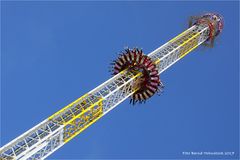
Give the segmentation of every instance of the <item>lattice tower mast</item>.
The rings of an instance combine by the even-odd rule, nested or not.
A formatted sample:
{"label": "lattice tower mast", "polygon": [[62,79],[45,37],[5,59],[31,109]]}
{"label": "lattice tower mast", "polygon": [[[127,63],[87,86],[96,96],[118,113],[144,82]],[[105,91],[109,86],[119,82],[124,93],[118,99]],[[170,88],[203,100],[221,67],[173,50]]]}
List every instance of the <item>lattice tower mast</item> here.
{"label": "lattice tower mast", "polygon": [[23,160],[40,159],[44,159],[61,147],[110,111],[127,98],[130,97],[133,103],[139,102],[143,102],[149,98],[155,93],[162,90],[163,86],[159,78],[159,75],[198,46],[202,44],[207,45],[212,47],[215,37],[222,31],[223,25],[223,20],[220,15],[213,13],[207,13],[203,15],[191,17],[189,22],[190,28],[158,48],[147,55],[143,54],[142,50],[137,48],[131,49],[126,49],[113,64],[113,72],[114,76],[105,82],[54,114],[29,130],[2,147],[0,150],[0,159],[19,159]]}

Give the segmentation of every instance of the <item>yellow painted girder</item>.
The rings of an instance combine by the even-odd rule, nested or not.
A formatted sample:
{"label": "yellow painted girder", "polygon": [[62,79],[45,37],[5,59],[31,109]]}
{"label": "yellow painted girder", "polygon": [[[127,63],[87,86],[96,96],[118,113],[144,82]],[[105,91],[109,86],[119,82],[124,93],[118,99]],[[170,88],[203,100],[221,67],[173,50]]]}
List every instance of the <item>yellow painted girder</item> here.
{"label": "yellow painted girder", "polygon": [[198,46],[198,42],[200,35],[200,34],[198,31],[194,36],[185,41],[184,43],[179,46],[184,48],[183,49],[183,50],[180,51],[180,58],[183,58],[185,56],[194,49]]}
{"label": "yellow painted girder", "polygon": [[174,41],[189,31],[190,30],[185,30],[185,31],[175,37],[168,42],[173,42]]}
{"label": "yellow painted girder", "polygon": [[61,114],[66,110],[72,106],[80,101],[84,98],[88,96],[88,93],[84,95],[79,98],[73,102],[63,108],[49,117],[48,119],[50,120],[57,116]]}
{"label": "yellow painted girder", "polygon": [[[64,130],[64,142],[66,143],[83,131],[96,121],[103,116],[103,110],[102,103],[103,99],[100,99],[99,101],[93,104],[81,113],[75,117],[73,118],[68,122],[63,125],[65,125]],[[82,124],[81,122],[77,122],[77,120],[82,121]],[[82,127],[80,126],[81,124],[82,126]],[[94,108],[95,107],[97,108]]]}

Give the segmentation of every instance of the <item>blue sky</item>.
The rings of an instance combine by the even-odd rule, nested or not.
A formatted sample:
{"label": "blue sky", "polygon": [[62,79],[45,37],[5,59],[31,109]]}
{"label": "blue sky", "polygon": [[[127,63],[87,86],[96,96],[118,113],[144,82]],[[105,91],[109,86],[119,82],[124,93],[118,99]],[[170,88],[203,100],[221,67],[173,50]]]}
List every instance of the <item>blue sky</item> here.
{"label": "blue sky", "polygon": [[[155,49],[186,29],[188,22],[188,17],[192,15],[198,15],[206,11],[218,12],[223,15],[225,22],[223,33],[218,38],[214,48],[208,48],[200,47],[170,68],[160,76],[165,86],[164,93],[160,96],[155,96],[143,105],[131,106],[128,99],[111,112],[48,158],[57,159],[121,158],[170,158],[211,158],[226,159],[237,158],[239,154],[239,121],[239,13],[239,2],[166,2],[162,1],[157,2],[47,2],[2,2],[1,45],[1,146],[32,127],[69,103],[99,85],[110,77],[108,70],[109,64],[125,46],[134,47],[142,47],[146,54]],[[229,151],[236,153],[232,156],[217,156],[199,157],[181,155],[185,151],[217,151],[222,152]]]}

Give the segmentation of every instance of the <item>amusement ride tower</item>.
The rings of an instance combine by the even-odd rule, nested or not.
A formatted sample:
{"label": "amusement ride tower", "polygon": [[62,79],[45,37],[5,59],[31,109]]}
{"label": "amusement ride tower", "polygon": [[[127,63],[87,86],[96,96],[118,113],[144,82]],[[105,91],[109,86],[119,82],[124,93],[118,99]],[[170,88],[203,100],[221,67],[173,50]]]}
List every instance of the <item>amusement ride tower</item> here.
{"label": "amusement ride tower", "polygon": [[169,41],[147,55],[143,53],[142,49],[134,48],[132,49],[126,48],[112,64],[112,73],[114,76],[94,89],[49,117],[26,132],[0,148],[0,159],[8,160],[13,159],[29,160],[44,159],[61,147],[99,119],[105,115],[123,101],[129,97],[131,103],[144,102],[151,97],[157,92],[162,91],[163,85],[159,77],[160,74],[201,44],[213,47],[215,37],[219,35],[223,28],[223,19],[219,14],[211,13],[207,13],[200,16],[191,17],[189,23],[189,29]]}

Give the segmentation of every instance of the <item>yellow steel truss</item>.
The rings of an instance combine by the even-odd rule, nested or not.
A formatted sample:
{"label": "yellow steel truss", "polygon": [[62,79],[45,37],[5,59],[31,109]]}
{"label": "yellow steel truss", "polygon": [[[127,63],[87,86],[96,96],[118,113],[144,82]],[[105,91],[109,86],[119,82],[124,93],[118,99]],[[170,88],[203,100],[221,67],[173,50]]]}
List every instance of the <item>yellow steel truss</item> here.
{"label": "yellow steel truss", "polygon": [[69,141],[80,133],[103,116],[103,112],[102,103],[103,99],[100,99],[99,101],[93,104],[81,113],[75,117],[73,118],[68,122],[64,124],[64,136],[63,138],[65,143]]}
{"label": "yellow steel truss", "polygon": [[[85,95],[81,97],[75,101],[65,107],[48,118],[51,120],[57,123],[64,125],[64,128],[63,139],[65,143],[69,141],[80,133],[84,130],[89,126],[98,120],[103,115],[103,111],[102,104],[103,98],[100,98],[94,103],[91,102],[89,94],[85,94]],[[68,109],[74,105],[77,105],[73,108],[76,110]],[[87,103],[88,105],[89,106],[85,107]],[[59,117],[55,119],[54,120],[55,117]]]}
{"label": "yellow steel truss", "polygon": [[[200,34],[199,32],[190,32],[187,34],[185,34],[189,31],[187,30],[183,32],[169,41],[169,42],[174,43],[178,46],[179,46],[180,50],[179,48],[179,58],[183,58],[186,55],[191,51],[197,47],[198,45]],[[155,64],[159,64],[160,63],[160,59],[159,59],[155,61]]]}
{"label": "yellow steel truss", "polygon": [[192,37],[183,42],[180,46],[181,48],[180,52],[179,57],[182,58],[185,56],[194,49],[198,46],[198,45],[200,34],[198,31],[197,33],[193,33]]}
{"label": "yellow steel truss", "polygon": [[[88,96],[88,93],[84,95],[79,98],[73,102],[63,108],[49,117],[48,119],[51,120],[55,117],[59,115],[63,115],[61,114],[64,113],[67,109],[71,107],[75,104],[77,104],[84,98]],[[64,122],[64,119],[65,118],[61,117],[63,120]]]}

